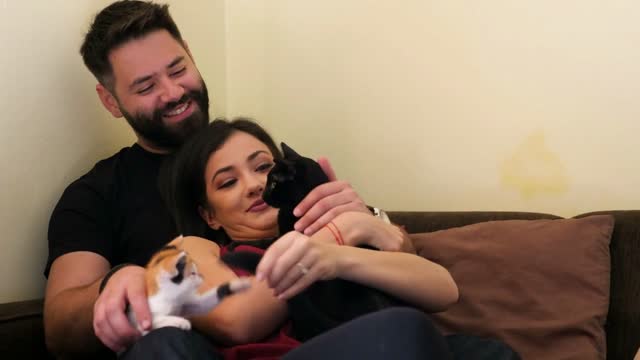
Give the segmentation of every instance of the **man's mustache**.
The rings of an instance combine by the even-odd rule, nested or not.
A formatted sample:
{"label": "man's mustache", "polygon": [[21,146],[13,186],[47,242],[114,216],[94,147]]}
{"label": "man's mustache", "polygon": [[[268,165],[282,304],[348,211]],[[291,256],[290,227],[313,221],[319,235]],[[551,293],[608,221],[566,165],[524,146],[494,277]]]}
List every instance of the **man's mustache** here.
{"label": "man's mustache", "polygon": [[161,110],[162,112],[169,111],[173,109],[178,106],[183,104],[192,98],[189,93],[185,93],[179,100],[172,102],[167,103],[167,104],[164,109]]}

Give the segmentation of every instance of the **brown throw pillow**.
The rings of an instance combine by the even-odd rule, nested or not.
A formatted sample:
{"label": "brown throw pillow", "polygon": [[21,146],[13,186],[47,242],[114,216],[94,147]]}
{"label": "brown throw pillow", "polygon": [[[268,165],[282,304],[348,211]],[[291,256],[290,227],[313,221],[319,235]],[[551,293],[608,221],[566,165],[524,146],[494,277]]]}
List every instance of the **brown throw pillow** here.
{"label": "brown throw pillow", "polygon": [[434,322],[445,334],[460,333],[501,339],[511,346],[525,359],[606,359],[606,339],[604,329],[609,301],[610,254],[609,245],[615,219],[608,215],[597,215],[578,219],[493,221],[429,233],[411,235],[418,254],[447,268],[457,283],[460,291],[460,301],[446,311],[433,315]]}

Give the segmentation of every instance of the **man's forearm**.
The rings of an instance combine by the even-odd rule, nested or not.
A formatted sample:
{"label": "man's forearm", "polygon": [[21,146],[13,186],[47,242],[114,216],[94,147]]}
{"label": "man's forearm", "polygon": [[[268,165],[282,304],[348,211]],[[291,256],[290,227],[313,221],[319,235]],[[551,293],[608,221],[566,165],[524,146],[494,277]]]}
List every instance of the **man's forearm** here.
{"label": "man's forearm", "polygon": [[65,290],[45,301],[44,316],[45,336],[48,349],[58,357],[71,357],[75,355],[91,353],[104,347],[94,334],[93,325],[93,308],[98,295],[100,280],[88,285]]}

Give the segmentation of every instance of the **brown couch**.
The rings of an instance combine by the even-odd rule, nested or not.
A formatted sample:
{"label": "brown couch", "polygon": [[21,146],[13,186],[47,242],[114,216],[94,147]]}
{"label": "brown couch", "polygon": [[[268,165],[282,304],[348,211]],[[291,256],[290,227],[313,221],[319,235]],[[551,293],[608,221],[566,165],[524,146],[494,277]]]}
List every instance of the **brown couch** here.
{"label": "brown couch", "polygon": [[[632,359],[640,345],[640,210],[632,211],[607,211],[578,215],[579,218],[594,214],[612,214],[615,218],[615,225],[610,245],[611,262],[610,303],[605,329],[606,329],[607,359]],[[0,354],[6,359],[49,359],[44,342],[42,320],[42,300],[31,300],[0,305]],[[394,222],[404,225],[409,233],[429,232],[494,220],[527,219],[558,219],[556,215],[522,212],[391,212],[390,216]]]}

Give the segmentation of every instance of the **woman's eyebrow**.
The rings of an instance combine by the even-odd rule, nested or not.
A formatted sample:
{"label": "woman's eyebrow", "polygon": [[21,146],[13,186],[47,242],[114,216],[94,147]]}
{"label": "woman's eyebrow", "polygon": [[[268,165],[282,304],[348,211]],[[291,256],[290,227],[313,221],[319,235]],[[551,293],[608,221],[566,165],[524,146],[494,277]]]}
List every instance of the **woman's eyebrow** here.
{"label": "woman's eyebrow", "polygon": [[251,161],[255,159],[259,154],[263,153],[268,154],[266,151],[262,150],[258,150],[248,156],[247,161]]}
{"label": "woman's eyebrow", "polygon": [[233,168],[233,166],[227,166],[222,168],[221,168],[215,172],[211,180],[211,182],[215,181],[215,178],[221,173],[231,171]]}
{"label": "woman's eyebrow", "polygon": [[[216,171],[213,176],[211,181],[213,182],[217,176],[221,173],[230,171],[234,168],[231,164],[230,166],[226,166]],[[250,154],[247,158],[248,162],[253,160],[259,155],[262,153],[269,155],[267,154],[270,154],[266,151],[262,150],[258,150]]]}

